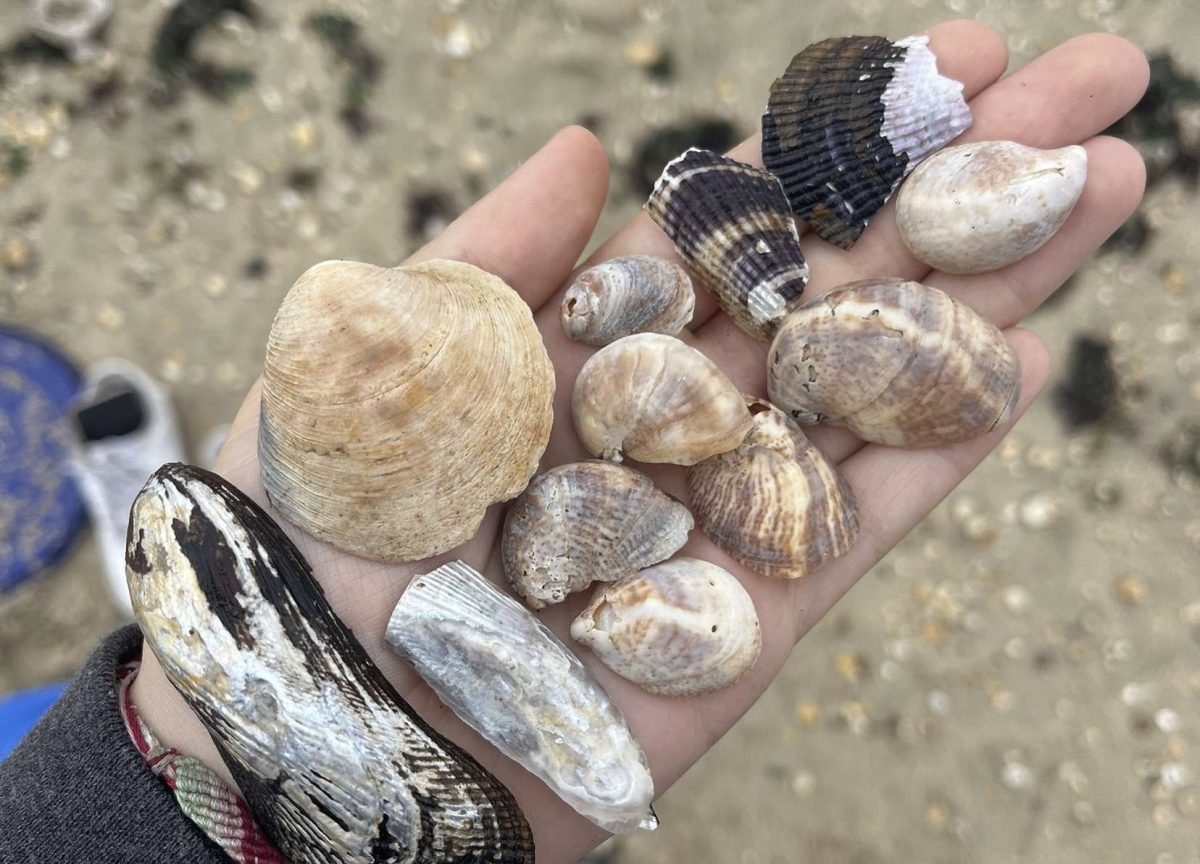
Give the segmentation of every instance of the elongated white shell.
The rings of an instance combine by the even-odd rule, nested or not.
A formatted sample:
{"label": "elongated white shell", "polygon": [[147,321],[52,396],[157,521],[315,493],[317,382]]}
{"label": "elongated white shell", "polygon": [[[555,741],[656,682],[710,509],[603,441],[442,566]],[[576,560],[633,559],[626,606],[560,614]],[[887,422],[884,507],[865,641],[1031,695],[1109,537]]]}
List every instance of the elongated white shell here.
{"label": "elongated white shell", "polygon": [[750,670],[761,652],[761,630],[750,596],[734,576],[715,564],[693,558],[677,558],[613,583],[600,586],[588,607],[572,622],[571,636],[589,647],[612,671],[658,695],[697,695],[730,686]]}
{"label": "elongated white shell", "polygon": [[569,338],[592,345],[603,346],[625,336],[640,332],[654,332],[672,335],[680,334],[692,318],[695,296],[690,277],[682,267],[668,260],[648,255],[630,255],[608,260],[584,270],[568,288],[564,295],[560,313],[563,329]]}
{"label": "elongated white shell", "polygon": [[928,265],[947,273],[968,274],[998,269],[1020,260],[1044,245],[1065,222],[1082,193],[1087,175],[1087,151],[1076,145],[1054,150],[1041,150],[1006,140],[959,145],[936,153],[916,168],[897,194],[896,217],[902,239],[915,256]]}
{"label": "elongated white shell", "polygon": [[569,593],[580,590],[597,581],[613,581],[668,558],[683,546],[694,523],[691,513],[682,503],[658,489],[648,476],[625,466],[603,461],[587,461],[558,466],[536,477],[509,510],[502,533],[502,557],[507,578],[515,591],[534,609],[563,601]]}
{"label": "elongated white shell", "polygon": [[658,826],[651,809],[653,783],[644,754],[615,705],[578,659],[534,615],[460,560],[413,579],[388,621],[387,640],[435,690],[441,700],[499,750],[532,772],[582,815],[608,831],[619,833]]}
{"label": "elongated white shell", "polygon": [[573,418],[582,443],[593,455],[619,462],[625,455],[642,462],[689,465],[738,446],[753,424],[739,391],[710,359],[677,338],[658,334],[637,334],[620,339],[600,350],[587,361],[576,379],[572,402]]}

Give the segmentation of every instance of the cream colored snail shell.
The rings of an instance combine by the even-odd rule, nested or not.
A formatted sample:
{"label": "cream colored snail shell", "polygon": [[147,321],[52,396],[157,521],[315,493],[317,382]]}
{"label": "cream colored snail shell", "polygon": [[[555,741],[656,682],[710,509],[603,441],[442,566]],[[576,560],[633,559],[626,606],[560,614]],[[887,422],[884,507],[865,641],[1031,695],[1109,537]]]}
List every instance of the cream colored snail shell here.
{"label": "cream colored snail shell", "polygon": [[692,515],[682,503],[658,489],[648,476],[625,466],[603,461],[587,461],[558,466],[537,476],[508,510],[502,534],[502,562],[512,588],[534,609],[563,601],[569,593],[578,591],[597,581],[612,581],[669,558],[683,546],[693,525]]}
{"label": "cream colored snail shell", "polygon": [[737,446],[753,424],[738,390],[712,361],[677,338],[659,334],[637,334],[622,338],[600,350],[587,361],[576,379],[572,403],[573,416],[581,441],[592,455],[619,462],[626,456],[642,462],[690,465]]}
{"label": "cream colored snail shell", "polygon": [[969,143],[941,150],[919,165],[900,189],[896,201],[896,220],[901,238],[912,253],[929,266],[951,274],[972,274],[998,269],[1022,259],[1044,245],[1065,222],[1081,195],[1087,178],[1087,151],[1078,144],[1054,150],[1042,150],[1007,141]]}
{"label": "cream colored snail shell", "polygon": [[849,486],[836,469],[784,412],[764,401],[746,397],[756,425],[738,448],[701,462],[688,470],[689,499],[696,518],[707,536],[739,562],[763,575],[780,578],[800,578],[820,565],[847,553],[857,537],[859,525],[856,501]]}
{"label": "cream colored snail shell", "polygon": [[1009,417],[1019,394],[1020,372],[1016,355],[999,330],[968,307],[935,288],[897,279],[859,281],[842,287],[790,314],[774,339],[768,354],[768,390],[770,401],[802,423],[823,422],[846,427],[865,440],[890,445],[923,447],[962,442],[990,431]]}
{"label": "cream colored snail shell", "polygon": [[277,313],[269,337],[263,380],[259,451],[263,483],[274,506],[293,524],[345,551],[374,560],[393,562],[421,559],[459,545],[473,535],[489,505],[518,496],[536,470],[552,424],[554,373],[528,305],[499,278],[465,263],[435,260],[393,269],[346,261],[328,261],[308,269],[292,287]]}
{"label": "cream colored snail shell", "polygon": [[571,635],[594,652],[611,670],[654,694],[675,696],[696,695],[715,691],[735,683],[751,669],[762,651],[761,628],[750,596],[735,576],[715,564],[692,558],[676,558],[598,588],[588,607],[572,622]]}
{"label": "cream colored snail shell", "polygon": [[571,339],[598,346],[606,345],[622,337],[640,332],[654,332],[672,335],[680,334],[692,318],[695,296],[690,277],[682,267],[668,260],[648,255],[633,255],[614,258],[588,268],[579,274],[564,294],[560,315],[564,331]]}

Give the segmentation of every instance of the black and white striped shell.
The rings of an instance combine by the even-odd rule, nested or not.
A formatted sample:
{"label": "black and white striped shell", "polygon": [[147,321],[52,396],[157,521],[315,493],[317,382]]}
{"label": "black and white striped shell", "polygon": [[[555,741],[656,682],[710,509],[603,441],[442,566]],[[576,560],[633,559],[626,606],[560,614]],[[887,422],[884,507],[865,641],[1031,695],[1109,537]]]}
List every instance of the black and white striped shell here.
{"label": "black and white striped shell", "polygon": [[666,166],[644,208],[674,243],[679,254],[738,326],[758,340],[769,341],[781,319],[799,302],[810,275],[801,251],[795,222],[781,184],[772,174],[703,149],[691,148]]}
{"label": "black and white striped shell", "polygon": [[690,277],[684,269],[672,261],[649,255],[632,255],[613,258],[588,268],[578,275],[564,294],[560,315],[563,329],[570,339],[601,347],[625,336],[643,332],[652,332],[675,336],[680,334],[692,318],[695,296]]}
{"label": "black and white striped shell", "polygon": [[171,463],[155,472],[133,503],[127,543],[127,577],[136,617],[147,642],[169,679],[206,726],[260,826],[292,863],[305,864],[344,862],[415,864],[467,861],[491,864],[533,864],[534,854],[530,830],[509,790],[469,755],[428,726],[403,699],[332,610],[305,559],[270,516],[226,480],[197,468]]}
{"label": "black and white striped shell", "polygon": [[939,74],[926,36],[914,36],[894,42],[882,37],[852,37],[830,38],[807,47],[793,58],[786,71],[773,83],[762,123],[762,158],[767,169],[780,178],[794,212],[820,237],[844,249],[857,242],[871,217],[885,204],[902,178],[925,156],[944,146],[972,125],[972,117],[962,94],[963,84]]}

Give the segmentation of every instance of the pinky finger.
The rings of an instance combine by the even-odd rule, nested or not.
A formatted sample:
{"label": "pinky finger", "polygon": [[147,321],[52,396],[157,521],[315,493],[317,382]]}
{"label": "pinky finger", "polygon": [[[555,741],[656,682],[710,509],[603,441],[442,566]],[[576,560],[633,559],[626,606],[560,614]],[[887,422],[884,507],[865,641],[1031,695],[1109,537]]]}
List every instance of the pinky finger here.
{"label": "pinky finger", "polygon": [[1039,339],[1028,331],[1012,329],[1005,334],[1019,356],[1022,371],[1021,394],[1012,418],[1002,427],[980,438],[950,446],[920,450],[907,450],[875,444],[866,445],[839,466],[858,500],[861,527],[857,544],[847,556],[830,564],[813,579],[796,583],[796,640],[805,634],[859,579],[927,515],[1000,443],[1045,386],[1049,372],[1049,354]]}

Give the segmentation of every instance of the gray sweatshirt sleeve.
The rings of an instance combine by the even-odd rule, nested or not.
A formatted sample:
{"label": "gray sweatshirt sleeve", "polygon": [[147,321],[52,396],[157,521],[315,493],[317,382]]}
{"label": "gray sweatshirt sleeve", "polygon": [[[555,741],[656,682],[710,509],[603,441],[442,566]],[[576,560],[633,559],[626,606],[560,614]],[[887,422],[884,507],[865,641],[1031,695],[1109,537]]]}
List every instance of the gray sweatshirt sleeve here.
{"label": "gray sweatshirt sleeve", "polygon": [[170,790],[147,767],[129,737],[119,710],[115,675],[117,666],[133,654],[141,644],[140,631],[129,625],[104,639],[55,705],[0,766],[0,864],[21,864],[170,862],[174,864],[228,864],[229,858],[183,814]]}

